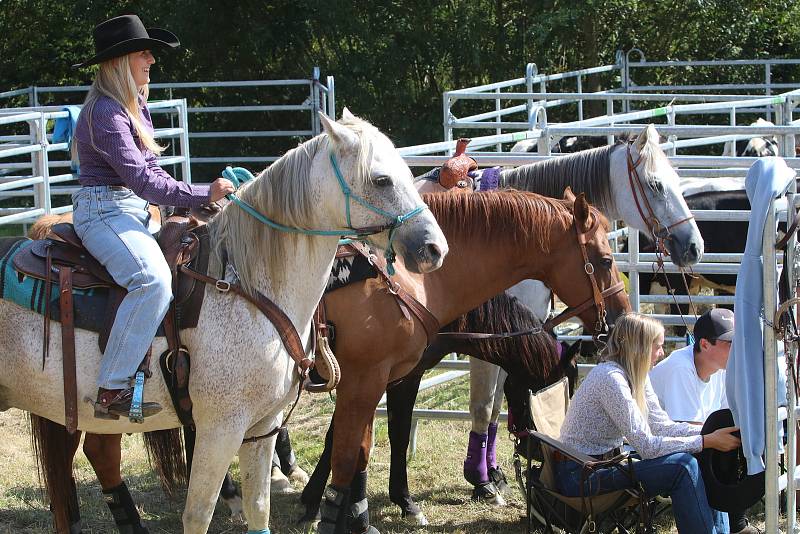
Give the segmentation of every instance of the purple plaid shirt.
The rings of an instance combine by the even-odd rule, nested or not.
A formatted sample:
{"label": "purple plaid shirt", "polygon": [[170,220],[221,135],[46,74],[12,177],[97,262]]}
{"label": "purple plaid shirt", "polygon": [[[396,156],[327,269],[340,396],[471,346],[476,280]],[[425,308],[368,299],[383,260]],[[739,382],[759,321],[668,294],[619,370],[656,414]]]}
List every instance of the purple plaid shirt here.
{"label": "purple plaid shirt", "polygon": [[[158,165],[156,155],[147,149],[140,149],[134,127],[124,108],[112,98],[101,96],[93,106],[91,126],[89,124],[89,114],[86,108],[79,114],[74,137],[78,143],[78,153],[80,164],[79,183],[84,186],[123,185],[129,188],[138,196],[154,204],[181,207],[196,207],[209,202],[209,185],[190,185],[174,179]],[[144,99],[140,97],[139,102],[144,126],[153,132],[152,120]],[[93,138],[89,133],[91,127]]]}

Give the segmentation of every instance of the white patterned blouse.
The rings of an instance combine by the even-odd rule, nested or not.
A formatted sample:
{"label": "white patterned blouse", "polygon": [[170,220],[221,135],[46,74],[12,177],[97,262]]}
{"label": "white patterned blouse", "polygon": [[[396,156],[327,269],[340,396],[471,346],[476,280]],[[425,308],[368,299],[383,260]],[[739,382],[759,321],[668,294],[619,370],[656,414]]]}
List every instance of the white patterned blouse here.
{"label": "white patterned blouse", "polygon": [[677,423],[671,420],[660,406],[648,378],[645,393],[649,413],[646,421],[634,400],[624,370],[616,362],[602,362],[590,371],[576,392],[571,402],[561,431],[560,440],[582,453],[592,455],[600,455],[623,445],[623,437],[643,459],[655,458],[678,452],[696,453],[702,450],[701,426],[685,423]]}

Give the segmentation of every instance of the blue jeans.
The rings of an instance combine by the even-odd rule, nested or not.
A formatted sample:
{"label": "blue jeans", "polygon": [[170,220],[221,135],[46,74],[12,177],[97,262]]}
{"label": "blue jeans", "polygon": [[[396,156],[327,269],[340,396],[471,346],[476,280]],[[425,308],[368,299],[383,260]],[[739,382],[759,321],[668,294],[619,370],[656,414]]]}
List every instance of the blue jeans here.
{"label": "blue jeans", "polygon": [[[694,534],[706,533],[723,534],[730,533],[727,514],[711,509],[708,503],[702,478],[696,458],[688,453],[675,453],[654,459],[634,461],[632,465],[636,478],[642,485],[649,497],[664,494],[671,496],[674,517],[679,532]],[[631,481],[625,473],[615,468],[606,468],[597,471],[587,477],[584,488],[584,495],[608,492],[632,487]],[[556,469],[556,477],[559,491],[568,496],[579,496],[581,483],[581,465],[571,461],[558,462]]]}
{"label": "blue jeans", "polygon": [[73,196],[74,226],[85,247],[108,271],[114,280],[128,292],[119,307],[101,364],[98,385],[107,389],[120,389],[129,387],[129,382],[150,346],[172,298],[171,285],[171,273],[158,244],[147,229],[149,218],[148,203],[129,190],[117,190],[104,186],[82,187]]}

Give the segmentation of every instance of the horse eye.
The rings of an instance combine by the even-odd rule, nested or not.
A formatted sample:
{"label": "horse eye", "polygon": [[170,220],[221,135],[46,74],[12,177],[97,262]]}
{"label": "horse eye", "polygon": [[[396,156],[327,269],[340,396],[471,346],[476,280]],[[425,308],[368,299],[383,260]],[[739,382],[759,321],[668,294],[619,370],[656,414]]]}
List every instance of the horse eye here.
{"label": "horse eye", "polygon": [[376,177],[372,180],[375,185],[381,187],[389,186],[392,182],[390,177],[386,175],[381,175]]}
{"label": "horse eye", "polygon": [[605,268],[610,270],[612,268],[613,262],[613,258],[608,257],[604,257],[601,261],[601,265]]}
{"label": "horse eye", "polygon": [[665,190],[663,184],[660,182],[653,182],[652,187],[654,191],[658,194],[663,196],[665,194]]}

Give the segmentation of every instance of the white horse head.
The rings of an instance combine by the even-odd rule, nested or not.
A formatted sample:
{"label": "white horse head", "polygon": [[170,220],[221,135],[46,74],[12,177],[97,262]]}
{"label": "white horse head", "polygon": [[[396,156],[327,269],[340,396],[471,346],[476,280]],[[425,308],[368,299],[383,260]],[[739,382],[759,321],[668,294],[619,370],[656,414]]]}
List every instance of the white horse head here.
{"label": "white horse head", "polygon": [[[663,237],[672,262],[679,266],[688,266],[699,262],[703,252],[703,239],[687,205],[681,193],[679,177],[659,145],[659,134],[651,123],[637,137],[629,146],[618,145],[611,155],[611,166],[610,179],[618,215],[628,225],[650,235],[655,233],[657,237]],[[635,164],[635,172],[629,169],[630,163]]]}
{"label": "white horse head", "polygon": [[[342,119],[337,123],[320,114],[324,129],[331,141],[331,149],[342,166],[350,166],[356,173],[350,185],[353,192],[372,206],[395,217],[409,214],[424,204],[414,186],[412,173],[390,140],[370,123],[353,115],[345,108]],[[426,208],[400,225],[394,232],[393,241],[402,255],[406,267],[413,272],[430,272],[440,267],[448,249],[446,241],[433,216]],[[358,202],[351,202],[350,208],[351,226],[364,227],[390,224],[396,222]],[[370,241],[384,250],[389,244],[389,232],[385,231],[371,237]],[[341,195],[337,182],[330,182],[326,195]],[[337,214],[343,218],[345,214],[341,208]],[[348,223],[342,218],[342,224]]]}
{"label": "white horse head", "polygon": [[613,145],[579,152],[503,171],[501,175],[500,185],[560,198],[568,185],[575,192],[584,192],[591,203],[610,219],[621,219],[629,226],[650,235],[663,237],[672,262],[680,266],[692,265],[701,259],[703,248],[703,241],[698,228],[681,194],[678,176],[659,144],[659,136],[653,125],[649,125],[632,143],[617,142]]}
{"label": "white horse head", "polygon": [[446,240],[412,184],[411,172],[389,140],[373,126],[346,111],[338,124],[321,113],[320,118],[325,132],[290,151],[238,191],[237,195],[256,210],[285,226],[329,233],[328,239],[315,239],[301,233],[288,233],[265,225],[234,204],[227,206],[211,224],[212,230],[219,235],[216,260],[222,262],[222,250],[230,254],[245,287],[254,287],[255,281],[267,280],[272,288],[282,286],[286,277],[287,253],[301,245],[309,248],[298,253],[316,255],[315,245],[333,247],[339,235],[376,234],[367,236],[379,248],[385,250],[390,244],[402,254],[407,268],[413,271],[428,272],[440,267],[448,249]]}

